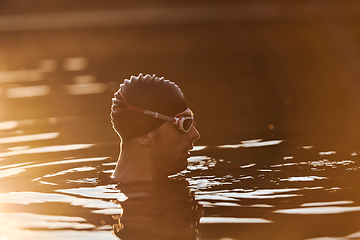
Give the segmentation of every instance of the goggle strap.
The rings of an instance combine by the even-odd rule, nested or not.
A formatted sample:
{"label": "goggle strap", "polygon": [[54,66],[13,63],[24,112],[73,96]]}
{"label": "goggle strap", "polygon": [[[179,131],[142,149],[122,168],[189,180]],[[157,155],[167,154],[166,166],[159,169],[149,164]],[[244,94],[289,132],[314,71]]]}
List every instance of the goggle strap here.
{"label": "goggle strap", "polygon": [[129,108],[125,108],[113,107],[113,110],[123,110],[134,111],[142,113],[153,116],[153,117],[158,118],[163,120],[172,122],[175,124],[177,124],[178,120],[159,113],[144,109],[137,108],[130,105],[121,90],[121,88],[118,92],[121,96],[124,102],[128,107]]}
{"label": "goggle strap", "polygon": [[172,118],[162,114],[158,113],[159,112],[155,112],[148,110],[144,110],[144,113],[152,116],[156,118],[163,119],[161,120],[169,121],[175,123],[176,121],[176,119]]}
{"label": "goggle strap", "polygon": [[122,99],[127,106],[127,108],[123,108],[115,107],[113,105],[112,109],[115,110],[125,110],[134,111],[142,113],[146,110],[134,107],[128,103],[128,102],[121,90],[120,88],[119,91],[117,93],[119,93],[121,95]]}

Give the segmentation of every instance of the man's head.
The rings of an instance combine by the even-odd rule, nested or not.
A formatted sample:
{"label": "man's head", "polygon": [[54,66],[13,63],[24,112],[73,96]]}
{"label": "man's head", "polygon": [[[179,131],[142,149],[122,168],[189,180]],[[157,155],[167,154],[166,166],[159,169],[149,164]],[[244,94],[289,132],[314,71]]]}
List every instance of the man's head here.
{"label": "man's head", "polygon": [[111,119],[114,129],[122,139],[123,143],[119,159],[113,177],[119,181],[146,180],[161,178],[178,172],[187,168],[187,160],[190,156],[189,152],[192,148],[194,143],[200,136],[194,125],[195,123],[192,111],[188,108],[183,94],[178,86],[174,83],[159,77],[141,74],[137,77],[133,76],[129,79],[126,79],[114,96],[111,114]]}
{"label": "man's head", "polygon": [[144,179],[153,179],[165,177],[183,170],[187,167],[187,160],[190,156],[189,152],[193,146],[193,142],[199,138],[200,136],[194,125],[194,119],[192,111],[187,106],[186,101],[179,87],[174,83],[159,77],[141,74],[137,77],[133,76],[120,85],[120,89],[114,95],[111,116],[113,126],[115,130],[123,140],[122,149],[117,166],[113,175],[118,181],[126,181]]}
{"label": "man's head", "polygon": [[172,117],[181,112],[185,111],[188,107],[183,94],[178,86],[173,82],[154,76],[141,74],[138,76],[132,76],[130,80],[126,79],[123,84],[120,85],[120,89],[114,94],[111,116],[113,127],[122,139],[124,141],[130,140],[153,131],[163,125],[166,121],[136,110],[137,109],[146,110]]}

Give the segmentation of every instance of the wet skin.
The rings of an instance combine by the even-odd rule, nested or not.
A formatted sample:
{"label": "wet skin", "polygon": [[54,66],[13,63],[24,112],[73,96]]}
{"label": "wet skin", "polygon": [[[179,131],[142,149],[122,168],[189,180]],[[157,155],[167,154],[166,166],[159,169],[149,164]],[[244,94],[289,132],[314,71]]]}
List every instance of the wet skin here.
{"label": "wet skin", "polygon": [[[194,142],[199,139],[200,135],[194,124],[188,133],[182,131],[175,125],[170,122],[167,122],[164,124],[154,132],[153,158],[156,161],[154,165],[156,171],[159,175],[166,176],[178,173],[186,168],[188,164],[187,160],[190,156],[190,151],[193,147]],[[194,116],[190,109],[188,109],[176,115],[176,117]]]}

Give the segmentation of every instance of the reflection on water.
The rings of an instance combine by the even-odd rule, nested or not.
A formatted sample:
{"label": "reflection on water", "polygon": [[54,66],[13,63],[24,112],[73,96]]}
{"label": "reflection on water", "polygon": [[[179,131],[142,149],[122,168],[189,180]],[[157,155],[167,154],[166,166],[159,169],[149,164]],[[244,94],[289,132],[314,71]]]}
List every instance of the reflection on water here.
{"label": "reflection on water", "polygon": [[197,235],[199,220],[203,213],[201,207],[194,198],[194,193],[189,190],[187,181],[183,180],[174,179],[163,182],[147,183],[140,183],[121,185],[117,186],[128,198],[125,202],[119,202],[125,213],[116,217],[117,222],[114,226],[114,233],[121,239],[182,239],[186,240],[197,239]]}
{"label": "reflection on water", "polygon": [[294,214],[312,214],[310,215],[317,214],[334,214],[350,212],[356,211],[360,211],[360,207],[356,206],[352,207],[339,207],[334,206],[330,207],[313,207],[303,208],[283,209],[275,211],[275,213]]}
{"label": "reflection on water", "polygon": [[[48,96],[54,91],[53,86],[46,84],[40,84],[45,80],[47,80],[48,75],[57,70],[59,64],[57,60],[53,59],[43,59],[39,61],[39,67],[34,69],[24,69],[9,71],[0,71],[0,84],[4,84],[5,87],[3,93],[7,99],[13,99],[37,97]],[[95,75],[75,75],[71,84],[64,85],[62,91],[69,95],[78,95],[97,94],[105,92],[107,89],[107,84],[98,82]],[[71,57],[63,60],[61,68],[66,72],[73,72],[84,71],[88,67],[89,61],[86,57]],[[18,83],[25,83],[27,82],[32,83],[32,86],[24,86]],[[2,90],[0,96],[2,95]]]}
{"label": "reflection on water", "polygon": [[[123,3],[101,7],[102,11],[87,11],[79,5],[78,12],[67,12],[66,8],[54,15],[46,14],[48,4],[29,11],[30,15],[11,15],[22,8],[9,0],[1,3],[8,15],[2,17],[0,77],[0,240],[85,239],[194,239],[205,240],[270,239],[311,240],[330,239],[360,239],[359,142],[358,56],[358,7],[355,0],[347,5],[329,1],[298,3],[249,3],[231,6],[177,6],[162,8],[160,2],[143,9],[131,4],[122,9]],[[96,176],[99,171],[109,175],[113,172],[119,149],[118,140],[109,123],[109,109],[112,95],[118,88],[120,79],[135,74],[140,65],[146,71],[157,71],[175,80],[183,90],[197,115],[197,121],[202,137],[194,148],[186,170],[161,183],[142,183],[123,185],[100,181]],[[89,1],[86,10],[97,9],[96,1]],[[94,27],[94,23],[107,28],[63,29],[73,27]],[[44,26],[50,31],[38,30]],[[59,1],[53,6],[62,6]]]}
{"label": "reflection on water", "polygon": [[202,217],[200,221],[201,224],[222,223],[262,223],[271,223],[272,221],[267,220],[259,218],[241,218],[223,217]]}
{"label": "reflection on water", "polygon": [[16,136],[4,138],[0,138],[0,144],[7,143],[14,143],[32,141],[39,140],[43,140],[52,139],[58,137],[59,133],[42,133],[44,134],[40,134],[26,135]]}
{"label": "reflection on water", "polygon": [[223,145],[218,147],[223,148],[231,148],[248,147],[255,147],[268,146],[280,144],[284,140],[276,140],[266,141],[262,141],[262,139],[258,139],[254,140],[251,140],[243,141],[239,144],[231,145]]}
{"label": "reflection on water", "polygon": [[[5,177],[6,177],[18,174],[30,168],[40,167],[53,165],[64,164],[84,162],[93,161],[97,161],[100,159],[98,158],[87,158],[85,159],[80,159],[64,160],[53,162],[48,162],[40,164],[32,164],[28,163],[11,165],[12,166],[6,166],[2,167],[5,169],[0,170],[0,178]],[[55,147],[44,148],[48,151],[44,151],[44,149],[35,149],[35,151],[20,152],[23,153],[34,153],[55,152],[59,151],[64,148],[57,148],[57,146],[53,146]],[[62,151],[65,151],[66,151],[83,148],[83,146],[79,147],[70,146],[70,148]],[[71,170],[67,170],[65,171],[71,172]],[[105,158],[99,158],[102,159],[107,159]],[[45,175],[44,177],[45,177],[49,175]],[[9,155],[7,156],[11,156],[13,155]],[[22,165],[27,165],[25,166]]]}
{"label": "reflection on water", "polygon": [[[187,169],[164,182],[116,184],[97,177],[99,171],[108,176],[114,171],[118,154],[118,139],[103,137],[109,133],[101,120],[65,113],[60,116],[27,117],[0,121],[0,238],[6,240],[31,239],[151,239],[221,240],[226,239],[319,239],[324,236],[333,239],[351,239],[359,236],[360,224],[360,192],[358,187],[359,149],[324,139],[316,143],[298,143],[292,139],[258,138],[237,143],[194,146]],[[101,83],[91,74],[78,74],[59,90],[61,95],[85,97],[89,94],[99,94],[109,86]],[[75,57],[67,59],[61,64],[50,59],[42,61],[39,68],[44,74],[61,67],[66,71],[75,73],[88,67],[87,58]],[[25,77],[17,73],[8,73],[6,82]],[[9,88],[4,96],[10,101],[16,94]],[[29,79],[39,81],[40,75]]]}
{"label": "reflection on water", "polygon": [[[12,223],[17,223],[21,228],[30,229],[61,229],[65,228],[80,229],[89,229],[95,226],[88,224],[83,224],[80,222],[85,222],[86,220],[82,218],[77,217],[59,216],[53,216],[36,214],[26,213],[3,213],[1,216],[2,220],[1,223],[4,224],[8,221]],[[9,225],[8,226],[9,228],[13,227],[15,229],[18,227]]]}
{"label": "reflection on water", "polygon": [[[113,171],[117,154],[117,142],[101,143],[83,143],[61,144],[59,131],[51,131],[47,133],[35,133],[1,138],[6,146],[0,153],[2,157],[0,169],[0,234],[5,239],[76,239],[80,238],[95,239],[265,239],[314,239],[327,236],[350,238],[356,236],[360,228],[359,191],[357,187],[359,167],[357,149],[351,149],[321,146],[304,147],[291,145],[282,140],[259,140],[243,141],[239,144],[216,146],[196,146],[192,151],[188,169],[162,182],[123,184],[106,183],[96,178],[98,170],[109,176]],[[317,222],[323,222],[327,227],[319,227]],[[28,146],[18,146],[18,143],[28,143]]]}
{"label": "reflection on water", "polygon": [[0,153],[0,157],[7,157],[12,156],[25,154],[44,153],[59,152],[64,151],[68,151],[82,149],[88,148],[92,146],[94,144],[72,144],[70,145],[59,145],[42,147],[26,149],[20,148],[21,149],[16,149],[13,151]]}
{"label": "reflection on water", "polygon": [[22,98],[40,96],[45,96],[50,94],[50,86],[46,85],[38,85],[36,86],[16,87],[12,87],[7,89],[7,98]]}

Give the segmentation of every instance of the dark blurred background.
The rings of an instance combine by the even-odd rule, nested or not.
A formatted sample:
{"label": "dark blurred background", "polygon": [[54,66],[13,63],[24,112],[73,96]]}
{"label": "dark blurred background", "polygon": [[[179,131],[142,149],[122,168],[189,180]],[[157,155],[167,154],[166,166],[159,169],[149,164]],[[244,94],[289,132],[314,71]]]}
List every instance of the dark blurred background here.
{"label": "dark blurred background", "polygon": [[[139,73],[154,73],[176,82],[183,90],[190,106],[196,115],[197,126],[203,136],[197,144],[214,145],[235,143],[250,139],[283,139],[300,144],[311,144],[321,141],[339,142],[357,146],[360,132],[359,96],[360,72],[359,48],[360,38],[360,1],[229,1],[169,1],[61,0],[0,0],[0,122],[9,124],[14,121],[23,125],[37,119],[39,129],[55,123],[63,127],[63,134],[67,134],[73,139],[79,139],[82,134],[90,141],[111,141],[117,138],[111,128],[109,117],[111,97],[123,80]],[[17,128],[3,126],[3,130],[10,132]]]}

